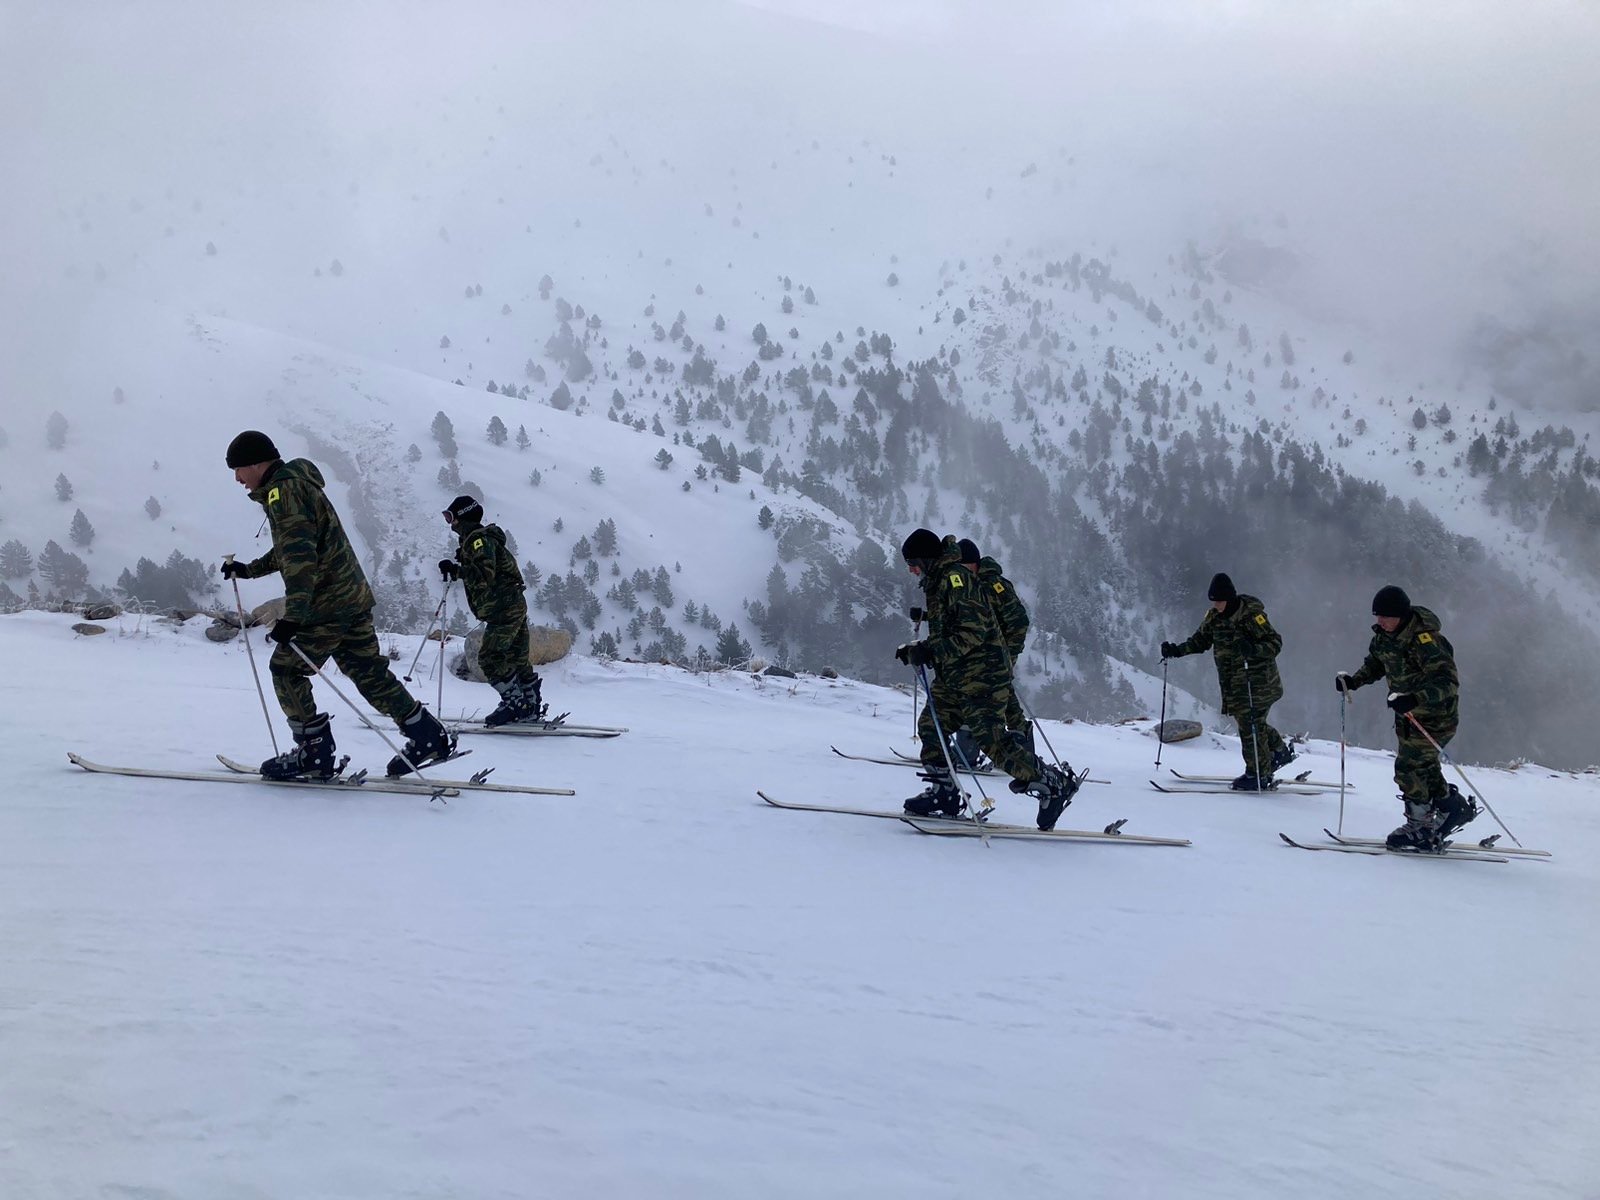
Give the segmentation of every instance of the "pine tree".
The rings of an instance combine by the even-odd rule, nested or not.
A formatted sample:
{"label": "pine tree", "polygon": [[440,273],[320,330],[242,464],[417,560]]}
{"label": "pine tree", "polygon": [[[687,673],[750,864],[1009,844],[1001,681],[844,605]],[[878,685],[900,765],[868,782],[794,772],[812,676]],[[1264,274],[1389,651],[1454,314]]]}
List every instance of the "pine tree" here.
{"label": "pine tree", "polygon": [[740,636],[736,624],[730,623],[723,630],[717,640],[714,652],[715,660],[726,666],[733,666],[745,663],[750,659],[752,652],[750,645]]}
{"label": "pine tree", "polygon": [[773,524],[775,518],[773,513],[769,506],[763,505],[760,510],[758,516],[758,526],[763,530],[769,530]]}
{"label": "pine tree", "polygon": [[145,503],[144,508],[148,516],[151,520],[155,520],[160,517],[162,510],[160,503],[154,496],[150,496]]}
{"label": "pine tree", "polygon": [[523,424],[519,424],[515,441],[519,451],[526,451],[531,444],[531,440]]}
{"label": "pine tree", "polygon": [[51,539],[39,556],[37,568],[40,575],[59,596],[74,597],[87,586],[88,568],[80,557],[65,550]]}
{"label": "pine tree", "polygon": [[58,500],[62,502],[70,501],[73,495],[73,486],[64,474],[58,474],[55,484],[55,490]]}
{"label": "pine tree", "polygon": [[488,422],[486,434],[491,444],[497,446],[503,445],[508,439],[508,430],[501,418],[495,415]]}
{"label": "pine tree", "polygon": [[673,456],[664,447],[658,450],[654,460],[659,469],[664,471],[668,469],[673,461]]}
{"label": "pine tree", "polygon": [[65,417],[58,411],[53,411],[47,421],[46,431],[47,443],[51,449],[60,450],[64,448],[68,429],[68,423]]}
{"label": "pine tree", "polygon": [[95,535],[95,531],[81,508],[76,510],[69,532],[72,542],[79,546],[87,548],[91,545]]}
{"label": "pine tree", "polygon": [[29,576],[33,569],[33,558],[27,546],[18,539],[12,539],[0,546],[0,577],[7,579],[20,579]]}
{"label": "pine tree", "polygon": [[432,421],[431,431],[442,456],[447,459],[455,459],[458,454],[458,447],[454,436],[453,425],[447,415],[441,409]]}
{"label": "pine tree", "polygon": [[609,518],[600,521],[596,527],[594,541],[594,549],[596,554],[607,557],[615,555],[617,551],[617,532],[615,522]]}

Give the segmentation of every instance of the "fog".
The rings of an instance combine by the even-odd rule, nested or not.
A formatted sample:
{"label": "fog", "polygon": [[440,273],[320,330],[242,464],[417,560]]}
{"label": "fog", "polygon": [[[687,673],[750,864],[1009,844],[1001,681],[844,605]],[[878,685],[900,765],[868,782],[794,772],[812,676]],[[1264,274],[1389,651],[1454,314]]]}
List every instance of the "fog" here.
{"label": "fog", "polygon": [[[598,123],[665,157],[756,171],[791,137],[863,140],[1002,187],[1029,163],[1058,164],[1066,189],[972,205],[960,188],[920,197],[900,228],[903,250],[953,254],[1009,239],[1170,253],[1188,240],[1210,249],[1247,239],[1293,252],[1292,268],[1266,282],[1308,313],[1391,334],[1426,357],[1457,349],[1481,315],[1582,339],[1592,361],[1600,246],[1600,79],[1591,67],[1600,48],[1600,7],[1593,4],[989,4],[768,0],[760,7],[723,4],[555,6],[291,5],[256,11],[216,5],[10,3],[0,18],[0,139],[5,147],[5,306],[13,316],[74,251],[60,217],[100,198],[121,207],[225,187],[265,203],[304,204],[322,189],[362,180],[368,199],[361,214],[327,206],[326,222],[386,222],[384,189],[482,183],[481,163],[448,154],[447,129],[475,148],[494,131],[545,148]],[[503,105],[517,123],[495,129],[488,117]]]}

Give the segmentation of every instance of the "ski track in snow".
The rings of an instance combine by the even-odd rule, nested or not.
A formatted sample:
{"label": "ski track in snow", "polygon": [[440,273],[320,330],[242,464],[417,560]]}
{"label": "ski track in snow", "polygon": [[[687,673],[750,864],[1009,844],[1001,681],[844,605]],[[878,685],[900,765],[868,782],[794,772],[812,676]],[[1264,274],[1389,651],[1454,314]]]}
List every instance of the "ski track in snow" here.
{"label": "ski track in snow", "polygon": [[[470,768],[580,791],[575,799],[467,794],[445,805],[400,796],[306,794],[83,774],[65,763],[69,748],[106,763],[209,769],[215,751],[248,758],[269,752],[241,644],[213,647],[198,631],[122,617],[103,638],[74,637],[70,618],[33,613],[0,618],[0,719],[12,734],[11,788],[0,812],[0,1194],[10,1197],[516,1197],[607,1196],[1568,1197],[1600,1194],[1600,1004],[1590,946],[1600,825],[1594,777],[1477,772],[1499,814],[1554,861],[1501,866],[1298,853],[1278,844],[1277,829],[1312,838],[1337,818],[1337,797],[1161,796],[1147,786],[1155,744],[1142,727],[1049,726],[1055,747],[1114,786],[1086,788],[1062,824],[1092,829],[1126,815],[1128,831],[1192,837],[1192,849],[958,841],[920,837],[890,822],[768,809],[754,795],[892,807],[919,786],[912,771],[839,760],[826,750],[911,747],[907,697],[847,680],[758,680],[573,658],[545,670],[547,696],[579,720],[630,726],[616,741],[471,739]],[[1398,820],[1386,755],[1352,755],[1346,830],[1381,833]],[[318,683],[343,751],[379,770],[389,753]],[[1231,771],[1237,744],[1169,746],[1163,762],[1191,771]],[[445,711],[482,706],[488,689],[449,679]],[[1295,766],[1337,779],[1337,747],[1318,743]],[[991,784],[1003,820],[1028,821],[1028,806]]]}

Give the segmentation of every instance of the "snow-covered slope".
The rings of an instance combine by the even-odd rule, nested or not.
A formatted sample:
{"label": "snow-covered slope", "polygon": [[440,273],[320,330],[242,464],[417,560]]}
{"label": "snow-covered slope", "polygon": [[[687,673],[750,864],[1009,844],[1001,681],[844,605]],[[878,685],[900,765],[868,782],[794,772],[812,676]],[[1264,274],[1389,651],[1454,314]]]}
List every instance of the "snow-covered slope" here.
{"label": "snow-covered slope", "polygon": [[[573,659],[546,670],[547,695],[580,718],[630,726],[615,742],[477,740],[464,766],[495,766],[498,778],[576,787],[577,798],[344,796],[89,776],[66,764],[69,749],[109,762],[205,769],[215,751],[251,758],[268,749],[241,644],[207,644],[198,629],[124,617],[104,637],[75,637],[65,616],[0,616],[0,722],[12,733],[8,801],[0,811],[0,1020],[9,1048],[0,1084],[5,1195],[296,1196],[1044,1196],[1575,1197],[1599,1182],[1597,976],[1581,952],[1600,888],[1595,780],[1528,769],[1479,775],[1498,811],[1526,843],[1555,849],[1551,863],[1475,864],[1301,853],[1278,842],[1278,829],[1313,837],[1337,816],[1336,797],[1161,796],[1146,785],[1154,744],[1145,727],[1047,726],[1056,748],[1113,784],[1086,787],[1062,824],[1191,837],[1192,848],[945,842],[885,821],[780,812],[759,804],[755,787],[791,798],[891,808],[915,787],[912,772],[834,759],[826,746],[869,752],[911,745],[906,695],[845,680],[780,681]],[[1380,833],[1395,821],[1386,754],[1352,752],[1346,829]],[[1166,763],[1197,772],[1235,769],[1238,746],[1210,737],[1166,749]],[[340,748],[373,765],[388,751],[340,712]],[[486,690],[448,680],[446,708],[480,705]],[[1336,775],[1337,747],[1314,744],[1302,764]],[[1001,815],[1025,821],[1026,805],[1000,789]]]}

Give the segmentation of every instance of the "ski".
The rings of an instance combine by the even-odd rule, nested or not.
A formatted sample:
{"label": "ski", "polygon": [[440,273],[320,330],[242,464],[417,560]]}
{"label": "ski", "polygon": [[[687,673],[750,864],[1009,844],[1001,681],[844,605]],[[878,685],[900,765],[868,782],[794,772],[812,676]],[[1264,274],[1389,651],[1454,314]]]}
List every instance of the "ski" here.
{"label": "ski", "polygon": [[1177,785],[1150,780],[1151,786],[1162,792],[1175,795],[1202,794],[1245,796],[1261,795],[1312,796],[1325,794],[1326,789],[1302,784],[1281,782],[1270,788],[1262,790],[1252,790],[1234,789],[1226,785],[1181,783]]}
{"label": "ski", "polygon": [[[1502,856],[1541,859],[1551,859],[1551,851],[1516,847],[1505,847],[1497,844],[1502,835],[1494,834],[1478,841],[1447,840],[1444,844],[1445,848],[1473,852],[1491,852]],[[1387,849],[1385,839],[1368,839],[1345,837],[1324,828],[1324,833],[1333,841],[1346,845]]]}
{"label": "ski", "polygon": [[[475,773],[467,780],[441,780],[430,777],[428,782],[436,786],[465,791],[484,791],[511,794],[523,794],[565,796],[576,795],[575,789],[492,783],[486,781],[494,768],[490,767]],[[218,754],[217,759],[224,767],[238,775],[259,777],[259,769]],[[427,764],[425,769],[430,769],[441,764],[466,755],[470,750]],[[411,790],[422,790],[421,785],[413,784]]]}
{"label": "ski", "polygon": [[108,765],[90,761],[75,753],[68,752],[69,762],[91,773],[214,783],[234,783],[287,788],[332,790],[348,792],[374,792],[427,797],[456,797],[462,793],[452,785],[435,786],[421,781],[406,782],[382,777],[373,780],[364,772],[349,776],[340,775],[331,779],[271,780],[263,778],[257,772],[242,774],[232,771],[191,772]]}
{"label": "ski", "polygon": [[[891,747],[891,752],[902,764],[921,766],[921,759]],[[1087,778],[1087,773],[1078,777],[1078,784],[1090,783],[1101,785],[1108,785],[1112,782],[1108,780]],[[999,775],[1003,773],[991,767],[981,769],[978,773],[986,775]],[[864,761],[883,762],[878,759],[864,759]],[[857,756],[842,755],[847,758]]]}
{"label": "ski", "polygon": [[[921,822],[973,836],[981,836],[990,831],[999,831],[1004,837],[1028,834],[1035,836],[1050,836],[1030,827],[994,823],[987,820],[975,821],[970,817],[915,817],[900,810],[884,810],[798,803],[777,800],[759,789],[756,793],[768,804],[780,809],[862,816],[871,818]],[[1070,830],[1057,830],[1050,833],[1064,836],[1068,835],[1085,840],[1116,839],[1136,843],[1188,845],[1189,841],[1146,837],[1139,835],[1124,835],[1119,831],[1126,822],[1124,818],[1113,822],[1100,831]]]}
{"label": "ski", "polygon": [[[920,760],[903,756],[884,758],[846,753],[833,746],[829,748],[838,756],[845,759],[891,766],[922,768]],[[992,768],[983,768],[975,771],[965,768],[957,768],[960,774],[990,777],[1002,774]]]}
{"label": "ski", "polygon": [[1497,863],[1509,863],[1509,858],[1485,852],[1446,849],[1438,852],[1428,852],[1393,850],[1381,845],[1369,846],[1347,844],[1340,842],[1318,844],[1296,841],[1280,831],[1279,835],[1283,842],[1292,847],[1305,850],[1347,853],[1371,856],[1394,856],[1418,859],[1451,859]]}
{"label": "ski", "polygon": [[503,735],[527,737],[554,737],[613,738],[629,731],[626,727],[612,727],[568,724],[561,722],[543,722],[513,723],[497,726],[486,726],[480,721],[446,721],[445,725],[453,733],[464,735]]}
{"label": "ski", "polygon": [[902,822],[921,833],[940,836],[977,837],[1024,840],[1093,841],[1134,845],[1187,846],[1192,844],[1189,840],[1120,833],[1121,820],[1103,831],[1060,829],[1045,831],[1026,826],[988,823],[977,825],[967,822],[934,820],[903,814],[900,818]]}
{"label": "ski", "polygon": [[[1338,790],[1340,785],[1336,782],[1310,779],[1311,772],[1308,770],[1299,774],[1278,780],[1280,784],[1291,784]],[[1168,768],[1172,775],[1185,782],[1224,783],[1231,783],[1233,776],[1211,775],[1190,775]],[[1346,790],[1355,790],[1353,785],[1346,784]]]}

